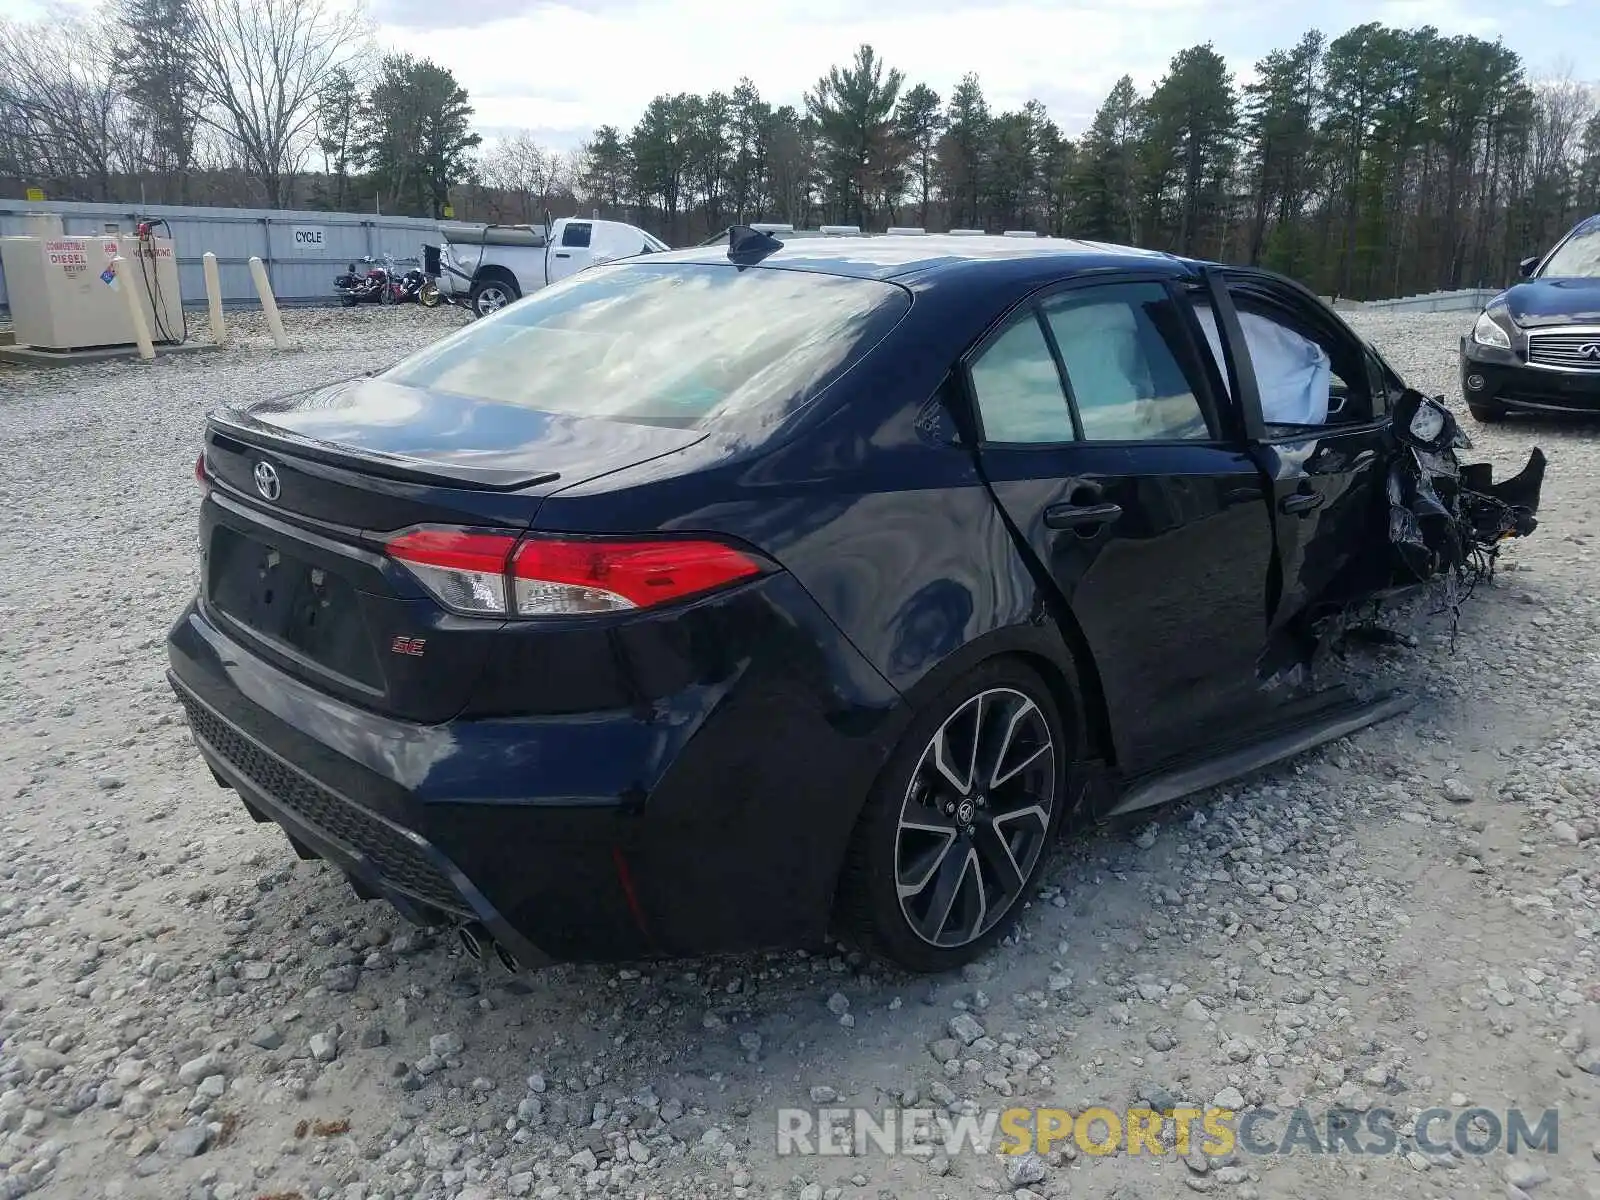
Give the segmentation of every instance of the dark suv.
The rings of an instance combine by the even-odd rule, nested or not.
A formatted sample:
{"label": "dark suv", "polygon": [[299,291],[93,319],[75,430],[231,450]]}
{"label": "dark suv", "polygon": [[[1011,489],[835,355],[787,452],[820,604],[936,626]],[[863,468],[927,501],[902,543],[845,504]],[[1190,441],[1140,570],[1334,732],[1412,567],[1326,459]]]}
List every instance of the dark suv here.
{"label": "dark suv", "polygon": [[1487,305],[1461,343],[1461,377],[1463,393],[1473,417],[1482,422],[1497,422],[1513,411],[1600,413],[1600,214],[1579,223],[1543,259],[1529,258],[1520,265],[1525,280],[1502,292]]}

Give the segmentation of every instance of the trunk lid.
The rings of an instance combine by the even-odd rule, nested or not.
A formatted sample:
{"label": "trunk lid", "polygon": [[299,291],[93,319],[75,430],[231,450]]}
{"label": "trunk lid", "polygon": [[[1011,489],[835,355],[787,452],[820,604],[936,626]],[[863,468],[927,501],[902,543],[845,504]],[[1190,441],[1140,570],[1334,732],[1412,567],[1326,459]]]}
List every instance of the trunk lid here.
{"label": "trunk lid", "polygon": [[210,498],[202,510],[202,605],[229,633],[281,669],[355,703],[414,721],[445,721],[465,707],[502,622],[453,614],[438,604],[410,573],[383,553],[394,532],[418,525],[447,525],[519,531],[530,527],[544,498],[562,488],[688,448],[705,438],[704,432],[542,412],[362,379],[268,401],[246,410],[218,410],[208,423],[204,448]]}

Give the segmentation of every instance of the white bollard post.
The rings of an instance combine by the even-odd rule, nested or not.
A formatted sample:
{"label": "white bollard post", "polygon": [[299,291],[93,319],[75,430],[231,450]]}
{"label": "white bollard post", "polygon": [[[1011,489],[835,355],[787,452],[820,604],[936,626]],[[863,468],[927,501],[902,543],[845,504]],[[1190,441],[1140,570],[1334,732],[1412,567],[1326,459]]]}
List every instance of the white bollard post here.
{"label": "white bollard post", "polygon": [[126,270],[127,264],[124,258],[120,255],[113,257],[110,263],[118,288],[123,295],[128,309],[140,358],[153,361],[155,353],[148,325],[137,294],[134,289],[132,275]]}
{"label": "white bollard post", "polygon": [[208,302],[210,327],[213,343],[220,346],[226,343],[226,332],[219,273],[216,256],[213,252],[208,251],[203,254],[203,273]]}
{"label": "white bollard post", "polygon": [[269,329],[278,350],[288,349],[288,342],[264,264],[259,256],[252,256],[249,260],[249,266],[263,309]]}

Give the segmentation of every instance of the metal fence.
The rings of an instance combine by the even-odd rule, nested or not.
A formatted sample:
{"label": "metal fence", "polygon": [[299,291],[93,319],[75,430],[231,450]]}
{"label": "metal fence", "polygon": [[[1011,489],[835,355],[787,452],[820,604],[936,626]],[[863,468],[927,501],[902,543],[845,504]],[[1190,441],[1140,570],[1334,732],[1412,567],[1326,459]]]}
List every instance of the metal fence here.
{"label": "metal fence", "polygon": [[1475,288],[1443,291],[1394,299],[1366,301],[1362,307],[1374,311],[1405,312],[1476,312],[1498,293],[1498,289]]}
{"label": "metal fence", "polygon": [[[143,209],[117,204],[0,200],[0,236],[25,234],[23,216],[40,212],[60,215],[67,236],[97,236],[116,226],[118,232],[131,233],[139,220],[166,220],[176,246],[183,300],[186,305],[204,305],[205,296],[201,257],[208,250],[217,255],[225,304],[253,304],[257,301],[247,265],[251,256],[262,257],[280,305],[333,303],[333,279],[352,260],[389,253],[398,258],[420,257],[423,245],[440,241],[440,222],[428,219],[362,214],[185,206],[153,206]],[[1477,311],[1497,292],[1493,289],[1465,289],[1356,304],[1341,299],[1336,306],[1381,311],[1418,312]],[[4,278],[0,270],[0,312],[9,308]]]}
{"label": "metal fence", "polygon": [[[266,265],[278,303],[289,306],[333,302],[333,278],[344,271],[347,263],[366,255],[420,258],[423,244],[439,242],[439,222],[427,219],[362,214],[185,206],[152,206],[138,210],[128,205],[66,202],[31,202],[0,199],[0,237],[25,234],[24,215],[43,213],[60,215],[66,236],[98,236],[114,225],[121,233],[131,233],[139,220],[166,220],[175,244],[184,304],[205,304],[202,256],[207,250],[216,254],[225,304],[252,304],[257,301],[247,265],[250,257],[259,256]],[[0,270],[0,311],[10,308],[3,275]]]}

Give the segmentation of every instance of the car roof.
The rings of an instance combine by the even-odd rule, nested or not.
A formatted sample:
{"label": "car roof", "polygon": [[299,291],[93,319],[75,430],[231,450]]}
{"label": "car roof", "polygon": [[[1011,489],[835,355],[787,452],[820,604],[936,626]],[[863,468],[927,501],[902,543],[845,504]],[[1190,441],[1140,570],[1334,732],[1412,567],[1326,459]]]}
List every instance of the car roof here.
{"label": "car roof", "polygon": [[[1042,266],[1093,269],[1167,266],[1177,273],[1190,264],[1167,253],[1080,239],[1043,237],[908,235],[797,237],[786,239],[778,233],[782,246],[760,260],[761,266],[906,282],[911,279],[979,272],[985,274],[1034,273]],[[728,263],[727,243],[723,243],[649,256],[644,262]]]}

